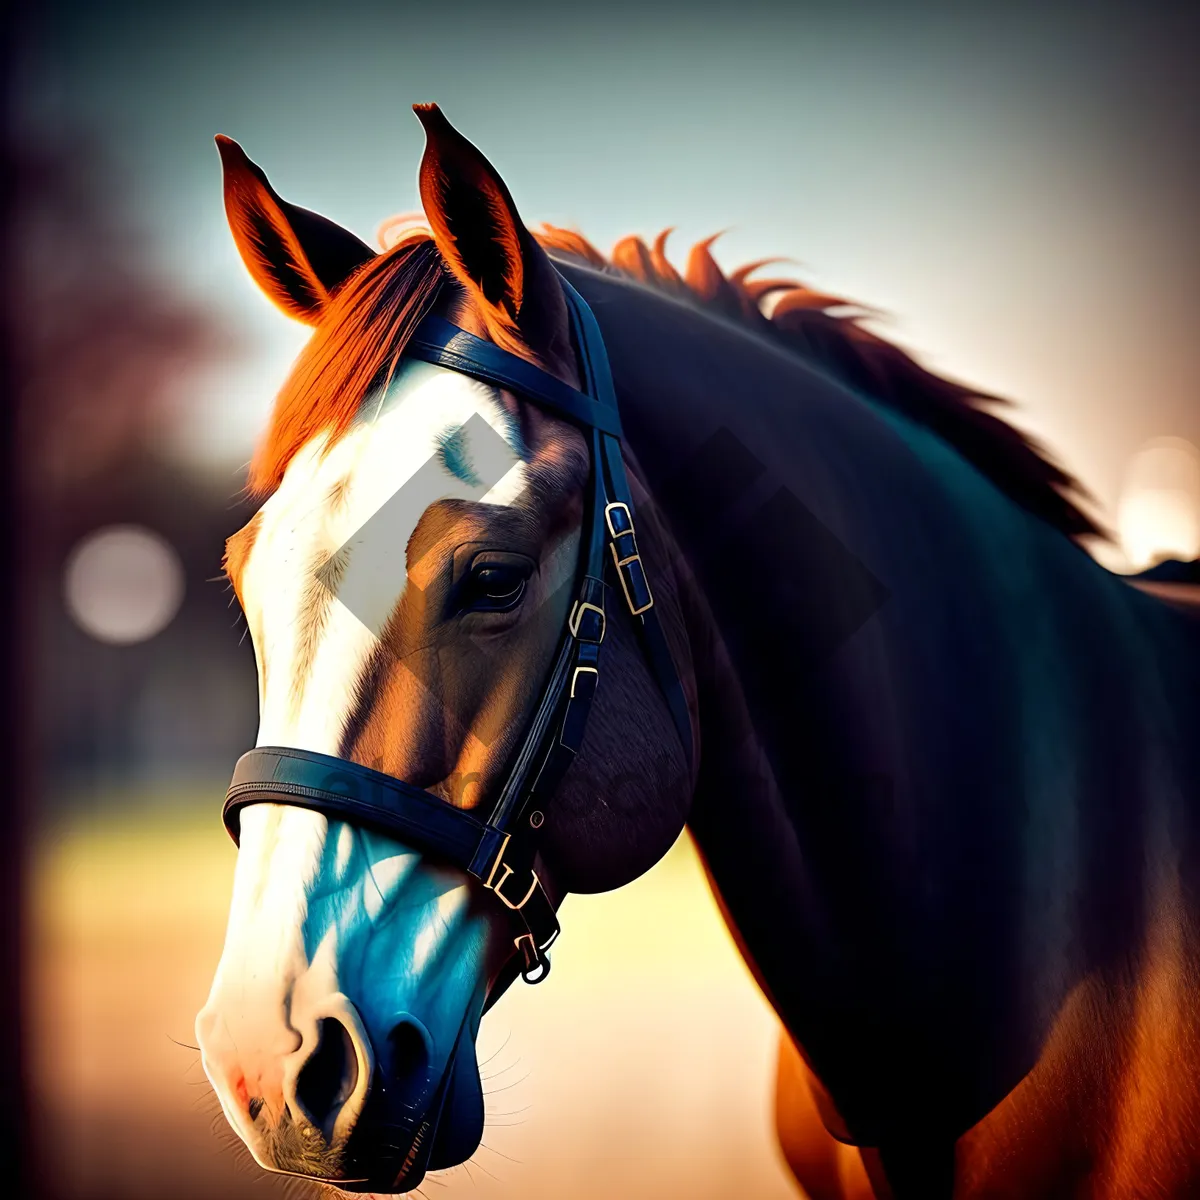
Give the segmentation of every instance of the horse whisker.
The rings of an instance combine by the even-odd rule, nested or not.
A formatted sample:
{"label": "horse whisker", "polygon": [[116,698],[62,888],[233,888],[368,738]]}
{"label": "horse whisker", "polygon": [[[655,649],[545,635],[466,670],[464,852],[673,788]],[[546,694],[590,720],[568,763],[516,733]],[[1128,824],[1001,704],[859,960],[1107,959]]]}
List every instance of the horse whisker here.
{"label": "horse whisker", "polygon": [[519,1085],[529,1079],[531,1073],[527,1073],[526,1075],[515,1081],[509,1084],[499,1088],[489,1089],[485,1090],[483,1094],[486,1097],[506,1091]]}

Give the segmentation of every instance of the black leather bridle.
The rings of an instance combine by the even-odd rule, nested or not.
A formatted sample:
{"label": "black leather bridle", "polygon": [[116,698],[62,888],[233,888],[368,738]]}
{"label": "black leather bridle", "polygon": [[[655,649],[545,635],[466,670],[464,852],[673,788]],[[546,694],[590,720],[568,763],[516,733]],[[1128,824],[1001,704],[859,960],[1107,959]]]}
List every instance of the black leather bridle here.
{"label": "black leather bridle", "polygon": [[[635,538],[633,509],[620,446],[622,429],[607,355],[594,314],[566,279],[562,279],[584,390],[579,392],[548,373],[435,315],[423,318],[402,353],[512,391],[591,433],[591,464],[575,599],[541,699],[489,816],[457,808],[415,785],[344,759],[288,747],[259,747],[244,754],[236,765],[222,813],[227,830],[237,842],[240,810],[251,803],[270,802],[297,805],[389,833],[414,849],[461,868],[480,881],[514,916],[521,974],[527,982],[538,983],[549,971],[547,952],[561,931],[554,908],[535,869],[540,831],[555,790],[579,750],[599,677],[600,652],[606,630],[604,573],[611,567],[618,579],[649,664],[667,702],[689,765],[692,757],[692,731],[684,692],[664,637]],[[511,961],[503,986],[492,986],[489,1005],[512,979]]]}

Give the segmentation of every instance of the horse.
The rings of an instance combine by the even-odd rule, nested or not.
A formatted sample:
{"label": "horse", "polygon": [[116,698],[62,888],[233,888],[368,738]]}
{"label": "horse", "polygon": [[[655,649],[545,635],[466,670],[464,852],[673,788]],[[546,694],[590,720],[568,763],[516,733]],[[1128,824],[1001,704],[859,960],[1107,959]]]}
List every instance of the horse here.
{"label": "horse", "polygon": [[[554,909],[566,893],[617,889],[653,866],[687,826],[732,935],[781,1023],[775,1123],[795,1179],[815,1199],[1200,1195],[1200,890],[1200,625],[1191,613],[1100,567],[1083,543],[1099,533],[1076,482],[998,412],[999,399],[934,374],[871,329],[845,300],[748,268],[726,275],[702,241],[679,272],[659,240],[623,239],[608,260],[575,230],[529,231],[495,167],[432,105],[416,105],[427,138],[418,178],[424,219],[379,253],[330,220],[283,200],[235,142],[218,137],[229,226],[246,268],[271,301],[314,330],[281,391],[248,475],[261,507],[226,544],[225,570],[245,614],[259,672],[260,746],[313,757],[434,798],[426,807],[462,822],[487,809],[510,777],[565,627],[581,620],[573,598],[598,462],[587,429],[527,395],[413,352],[423,320],[441,317],[469,341],[582,394],[590,371],[574,314],[590,309],[608,357],[644,580],[682,707],[643,648],[645,611],[615,553],[597,595],[603,656],[579,750],[529,824],[541,825],[531,877]],[[352,813],[321,807],[298,790],[289,798],[252,797],[235,816],[239,848],[225,947],[196,1026],[204,1067],[230,1124],[261,1166],[359,1191],[402,1192],[474,1153],[484,1122],[475,1041],[484,1010],[542,951],[522,961],[519,895]]]}

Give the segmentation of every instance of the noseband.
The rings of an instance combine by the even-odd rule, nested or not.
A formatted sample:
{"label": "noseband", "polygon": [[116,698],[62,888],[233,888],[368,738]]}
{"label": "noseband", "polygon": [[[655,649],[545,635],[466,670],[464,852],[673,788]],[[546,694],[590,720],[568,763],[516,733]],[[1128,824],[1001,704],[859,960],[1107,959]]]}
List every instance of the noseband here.
{"label": "noseband", "polygon": [[[692,733],[684,692],[664,637],[636,542],[631,497],[620,448],[621,426],[609,363],[600,330],[588,305],[567,281],[561,279],[584,387],[580,392],[523,359],[434,315],[424,317],[405,347],[404,354],[506,389],[591,433],[591,465],[575,600],[539,703],[490,814],[485,820],[405,781],[340,758],[287,747],[258,747],[240,757],[224,804],[223,821],[236,843],[241,808],[264,801],[297,805],[383,831],[419,851],[460,868],[476,878],[512,914],[523,979],[538,983],[550,972],[547,952],[561,931],[554,908],[535,869],[540,832],[555,791],[580,748],[599,677],[600,653],[606,630],[605,572],[616,574],[651,670],[663,692],[689,764],[692,756]],[[488,998],[491,1004],[513,978],[513,958]]]}

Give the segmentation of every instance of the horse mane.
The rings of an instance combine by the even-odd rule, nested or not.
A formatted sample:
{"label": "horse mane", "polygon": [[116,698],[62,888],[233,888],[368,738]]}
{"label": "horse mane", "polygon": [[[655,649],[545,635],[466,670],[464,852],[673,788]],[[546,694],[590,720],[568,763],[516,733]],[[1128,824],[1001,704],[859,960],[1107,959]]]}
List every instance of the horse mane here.
{"label": "horse mane", "polygon": [[[649,245],[636,235],[619,240],[608,259],[577,231],[545,225],[534,233],[543,248],[601,270],[615,272],[750,328],[822,367],[857,390],[937,433],[1012,499],[1068,536],[1104,535],[1071,497],[1084,492],[1078,482],[1054,463],[1034,440],[985,408],[1010,402],[935,374],[861,323],[872,311],[836,295],[816,291],[791,278],[750,278],[777,258],[752,262],[726,275],[710,253],[715,236],[693,245],[681,274],[666,256],[667,229]],[[267,433],[251,461],[248,485],[251,493],[261,497],[277,487],[293,455],[316,434],[327,430],[331,444],[348,429],[365,395],[393,373],[408,339],[449,278],[428,230],[398,217],[379,231],[388,248],[354,272],[335,292],[279,394]],[[389,235],[398,221],[400,232],[393,240]]]}
{"label": "horse mane", "polygon": [[665,247],[671,229],[661,232],[650,245],[635,235],[617,241],[608,259],[577,231],[544,225],[534,234],[545,248],[600,270],[613,271],[750,328],[823,368],[858,391],[936,432],[1013,500],[1066,535],[1107,537],[1071,496],[1088,497],[1079,482],[1052,461],[1036,441],[984,407],[1011,405],[1006,398],[975,389],[929,371],[903,350],[861,324],[874,310],[839,296],[814,290],[792,278],[750,278],[764,267],[784,260],[766,259],[751,262],[726,275],[710,252],[717,234],[693,245],[682,273],[667,258]]}
{"label": "horse mane", "polygon": [[330,446],[348,430],[364,398],[376,386],[387,381],[396,368],[405,345],[421,319],[432,309],[440,290],[449,277],[430,235],[405,238],[361,266],[335,289],[276,399],[268,429],[256,450],[249,469],[248,492],[259,499],[277,488],[291,459],[313,436],[327,431]]}

